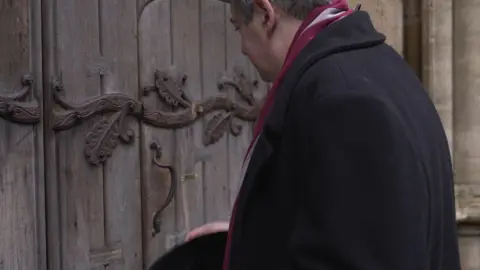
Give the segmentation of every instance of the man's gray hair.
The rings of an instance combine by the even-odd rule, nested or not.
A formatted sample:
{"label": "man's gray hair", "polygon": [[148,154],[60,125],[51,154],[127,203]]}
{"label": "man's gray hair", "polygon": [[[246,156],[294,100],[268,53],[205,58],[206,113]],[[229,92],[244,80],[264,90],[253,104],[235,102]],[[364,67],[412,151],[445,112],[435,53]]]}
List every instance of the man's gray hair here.
{"label": "man's gray hair", "polygon": [[[331,4],[332,0],[269,0],[272,4],[280,8],[288,14],[300,20],[304,20],[307,15],[314,9],[319,6]],[[254,11],[254,4],[255,0],[221,0],[229,3],[244,16],[246,24],[252,20]]]}

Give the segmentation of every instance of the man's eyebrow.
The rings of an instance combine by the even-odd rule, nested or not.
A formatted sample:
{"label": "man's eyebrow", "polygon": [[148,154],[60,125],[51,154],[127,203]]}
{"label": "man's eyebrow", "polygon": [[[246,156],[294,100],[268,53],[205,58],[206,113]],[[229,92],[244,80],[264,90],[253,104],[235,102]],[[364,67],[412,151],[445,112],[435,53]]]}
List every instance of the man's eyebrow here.
{"label": "man's eyebrow", "polygon": [[236,23],[234,19],[230,18],[230,22],[233,24],[235,24]]}

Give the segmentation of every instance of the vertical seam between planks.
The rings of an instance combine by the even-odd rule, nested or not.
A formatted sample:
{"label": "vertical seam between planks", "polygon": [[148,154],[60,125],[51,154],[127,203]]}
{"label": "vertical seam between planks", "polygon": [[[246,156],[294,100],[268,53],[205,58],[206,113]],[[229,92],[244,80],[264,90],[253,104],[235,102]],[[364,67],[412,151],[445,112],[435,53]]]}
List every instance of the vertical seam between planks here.
{"label": "vertical seam between planks", "polygon": [[[107,198],[106,171],[106,163],[102,164],[100,169],[102,178],[102,193],[103,215],[103,239],[105,246],[108,242],[108,238],[107,225]],[[98,51],[101,59],[103,56],[103,41],[102,39],[103,35],[102,12],[103,8],[102,7],[102,0],[97,0],[97,16],[98,38]],[[104,77],[100,72],[99,77],[99,81],[100,95],[104,95]],[[99,118],[103,118],[104,113],[101,113]]]}
{"label": "vertical seam between planks", "polygon": [[[175,25],[174,22],[173,1],[169,0],[170,25],[170,49],[171,47],[170,55],[171,57],[170,62],[172,66],[174,64],[176,48],[174,46],[174,40],[173,29]],[[172,136],[174,153],[172,155],[172,162],[177,169],[178,163],[179,152],[178,154],[177,150],[179,149],[178,144],[178,129],[172,129]],[[174,234],[178,231],[179,224],[177,216],[178,211],[178,191],[176,192],[173,199],[174,203],[173,208],[174,212],[173,216],[173,220]],[[177,188],[176,186],[177,191],[179,190],[178,185],[181,183],[177,183]],[[171,181],[172,185],[175,182]],[[175,1],[181,1],[177,0]]]}
{"label": "vertical seam between planks", "polygon": [[[203,62],[204,64],[203,47],[203,18],[202,14],[203,8],[203,0],[199,0],[198,12],[199,14],[198,18],[199,22],[199,52],[200,75],[199,77],[200,81],[199,85],[200,85],[201,97],[203,100],[204,94],[204,79],[203,75],[204,71]],[[201,166],[202,181],[201,185],[202,199],[202,213],[203,223],[207,222],[206,198],[206,190],[205,177],[206,165],[204,161],[202,161]],[[206,125],[204,117],[202,120],[204,126]]]}
{"label": "vertical seam between planks", "polygon": [[[140,237],[141,241],[140,250],[141,262],[142,268],[146,268],[146,263],[148,259],[147,255],[145,251],[148,248],[144,248],[145,243],[143,237],[145,233],[144,231],[145,223],[144,216],[146,216],[146,211],[145,207],[148,207],[148,203],[144,205],[144,194],[145,172],[144,168],[145,160],[143,156],[145,143],[144,136],[144,125],[142,121],[138,121],[139,133],[139,145],[138,150],[140,167],[140,175],[139,173],[140,181],[139,185],[140,187]],[[140,42],[139,35],[139,21],[143,13],[144,12],[140,12],[139,2],[137,2],[135,15],[137,16],[136,21],[136,41],[137,63],[137,86],[139,90],[137,93],[137,97],[140,102],[143,102],[143,98],[140,93],[140,89],[142,89],[141,80]]]}

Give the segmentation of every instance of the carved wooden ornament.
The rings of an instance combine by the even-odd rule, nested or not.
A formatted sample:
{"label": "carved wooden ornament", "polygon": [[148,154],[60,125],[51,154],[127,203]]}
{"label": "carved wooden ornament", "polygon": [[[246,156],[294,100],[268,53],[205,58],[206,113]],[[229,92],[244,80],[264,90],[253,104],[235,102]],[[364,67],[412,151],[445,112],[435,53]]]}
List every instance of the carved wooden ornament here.
{"label": "carved wooden ornament", "polygon": [[26,97],[32,89],[33,84],[34,80],[30,75],[24,75],[21,80],[22,89],[18,91],[11,94],[0,94],[0,116],[5,120],[21,124],[35,124],[39,122],[41,116],[39,107],[37,101],[27,102],[20,102],[20,100]]}
{"label": "carved wooden ornament", "polygon": [[100,114],[111,113],[108,119],[102,119],[95,124],[91,132],[86,135],[85,155],[88,162],[95,165],[105,162],[112,154],[113,149],[117,146],[119,142],[126,143],[131,142],[134,136],[133,130],[126,125],[125,118],[130,115],[145,123],[159,128],[174,129],[187,127],[203,117],[213,113],[207,122],[205,129],[203,142],[206,146],[215,143],[229,130],[235,137],[241,133],[241,126],[235,121],[240,120],[252,122],[256,120],[261,104],[253,98],[253,89],[257,87],[258,82],[248,80],[242,70],[236,68],[231,77],[224,77],[218,81],[218,89],[222,91],[232,87],[244,102],[237,102],[224,95],[213,96],[201,101],[192,101],[183,90],[187,80],[186,74],[175,76],[169,71],[156,71],[155,76],[155,82],[153,86],[144,89],[144,96],[154,91],[161,101],[171,106],[174,111],[163,111],[147,107],[144,103],[123,94],[105,94],[85,101],[79,104],[74,104],[64,99],[64,88],[60,81],[55,81],[53,85],[54,101],[62,107],[63,111],[53,110],[53,129],[57,131],[67,130],[79,124],[84,120]]}

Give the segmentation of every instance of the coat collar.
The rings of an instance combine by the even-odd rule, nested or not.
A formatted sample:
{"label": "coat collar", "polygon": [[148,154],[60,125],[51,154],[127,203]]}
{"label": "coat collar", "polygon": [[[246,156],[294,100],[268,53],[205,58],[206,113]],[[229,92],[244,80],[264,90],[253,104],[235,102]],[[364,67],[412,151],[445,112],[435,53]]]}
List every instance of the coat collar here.
{"label": "coat collar", "polygon": [[275,99],[270,112],[265,121],[262,132],[258,137],[252,152],[246,171],[238,197],[236,207],[235,228],[233,232],[233,239],[232,245],[235,246],[235,239],[240,239],[242,232],[242,225],[246,213],[248,202],[248,198],[257,181],[258,174],[274,152],[275,146],[280,139],[283,130],[285,117],[290,97],[293,91],[305,72],[313,65],[320,60],[334,53],[379,45],[385,41],[385,36],[374,29],[369,14],[362,11],[358,11],[332,24],[320,32],[299,54],[290,67],[275,94]]}
{"label": "coat collar", "polygon": [[265,121],[263,132],[271,136],[280,136],[282,133],[284,117],[287,110],[287,105],[293,90],[307,70],[318,61],[330,55],[341,52],[374,46],[384,43],[386,39],[384,35],[376,31],[372,23],[369,14],[363,11],[357,11],[325,28],[301,51],[286,74],[279,88],[276,93],[274,103],[270,112]]}

